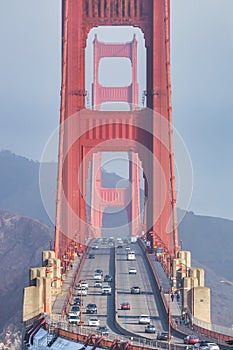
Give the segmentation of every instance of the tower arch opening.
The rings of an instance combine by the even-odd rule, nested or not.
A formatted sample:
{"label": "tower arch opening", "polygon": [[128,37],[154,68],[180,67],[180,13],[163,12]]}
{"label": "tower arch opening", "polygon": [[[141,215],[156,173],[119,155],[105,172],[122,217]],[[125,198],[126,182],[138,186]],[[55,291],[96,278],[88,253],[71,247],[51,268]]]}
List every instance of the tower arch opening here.
{"label": "tower arch opening", "polygon": [[[93,105],[93,85],[95,78],[95,69],[98,69],[98,75],[97,80],[99,84],[108,87],[116,87],[129,86],[131,83],[133,78],[132,74],[132,62],[128,59],[126,50],[121,46],[112,50],[112,55],[109,51],[106,56],[102,56],[98,63],[98,67],[95,68],[95,56],[94,52],[95,42],[100,43],[107,46],[111,44],[114,46],[118,44],[126,45],[128,43],[135,41],[137,48],[137,53],[136,57],[137,63],[136,73],[138,82],[138,90],[137,105],[143,108],[146,104],[146,97],[145,93],[147,83],[146,79],[147,63],[147,57],[144,34],[139,27],[129,26],[99,26],[91,29],[88,34],[86,43],[85,56],[85,88],[86,92],[85,107],[89,109],[96,109]],[[103,47],[100,51],[104,51]]]}

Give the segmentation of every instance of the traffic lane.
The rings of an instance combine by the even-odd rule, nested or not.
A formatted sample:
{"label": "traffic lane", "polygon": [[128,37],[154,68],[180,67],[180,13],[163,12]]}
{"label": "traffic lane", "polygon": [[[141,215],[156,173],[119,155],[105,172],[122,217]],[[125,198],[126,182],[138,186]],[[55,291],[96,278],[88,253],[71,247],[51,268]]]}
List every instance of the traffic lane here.
{"label": "traffic lane", "polygon": [[[141,255],[143,259],[145,264],[143,265],[147,267],[147,275],[150,281],[151,281],[151,285],[153,292],[154,298],[160,319],[163,330],[167,331],[168,329],[168,316],[164,311],[164,307],[161,299],[160,292],[157,285],[152,272],[150,268],[149,269],[149,264],[146,257],[139,244],[138,243],[134,245],[136,254],[140,254]],[[172,344],[173,343],[183,344],[183,338],[178,337],[174,336],[171,336],[172,340]]]}
{"label": "traffic lane", "polygon": [[[123,249],[116,249],[117,257],[116,256],[117,265],[117,278],[118,282],[117,291],[117,301],[116,305],[118,308],[118,319],[123,327],[131,332],[154,339],[156,334],[151,334],[145,333],[145,325],[139,325],[138,320],[140,314],[148,314],[151,318],[151,322],[155,327],[157,331],[163,330],[158,313],[154,298],[153,292],[144,261],[142,253],[137,248],[137,244],[132,244],[131,249],[133,248],[136,254],[136,261],[127,261],[127,252]],[[121,310],[119,305],[123,302],[130,302],[131,310]],[[131,286],[139,286],[141,289],[141,294],[131,294]],[[137,269],[137,274],[129,274],[128,269],[132,266]]]}
{"label": "traffic lane", "polygon": [[[83,266],[80,276],[79,280],[85,280],[89,283],[87,296],[82,296],[83,305],[82,306],[82,314],[81,318],[84,323],[84,325],[88,325],[88,319],[94,315],[86,313],[86,308],[87,304],[92,303],[97,305],[97,314],[93,314],[100,320],[100,325],[106,325],[107,321],[108,307],[108,296],[101,295],[101,288],[94,287],[95,279],[94,280],[95,269],[103,269],[103,276],[109,273],[109,268],[110,248],[100,248],[98,249],[90,251],[95,255],[95,259],[86,259]],[[101,282],[103,283],[103,278],[102,276]],[[96,327],[92,327],[93,331]]]}

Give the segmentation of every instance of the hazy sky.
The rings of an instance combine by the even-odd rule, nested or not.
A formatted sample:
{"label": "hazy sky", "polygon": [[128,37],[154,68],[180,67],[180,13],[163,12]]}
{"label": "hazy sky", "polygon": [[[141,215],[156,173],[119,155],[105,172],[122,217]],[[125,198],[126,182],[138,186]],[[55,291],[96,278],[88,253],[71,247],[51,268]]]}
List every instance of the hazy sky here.
{"label": "hazy sky", "polygon": [[[232,92],[233,88],[233,23],[232,19],[233,7],[233,0],[172,0],[172,70],[173,116],[175,126],[182,136],[189,150],[193,165],[194,177],[194,187],[192,201],[189,209],[196,213],[229,218],[233,219],[233,188],[232,184],[233,174],[233,159],[232,155],[233,145],[233,120],[232,116],[233,104]],[[9,149],[15,153],[39,161],[45,144],[59,122],[60,88],[60,0],[0,0],[0,42],[1,48],[0,63],[0,94],[1,112],[0,149]]]}

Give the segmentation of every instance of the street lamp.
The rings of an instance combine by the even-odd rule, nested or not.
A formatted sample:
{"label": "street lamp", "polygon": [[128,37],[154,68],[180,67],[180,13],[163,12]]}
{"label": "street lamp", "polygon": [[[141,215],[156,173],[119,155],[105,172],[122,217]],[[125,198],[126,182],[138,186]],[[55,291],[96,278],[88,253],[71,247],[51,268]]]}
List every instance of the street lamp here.
{"label": "street lamp", "polygon": [[82,296],[82,283],[84,280],[85,279],[81,279],[80,281],[79,279],[80,289],[81,287],[80,302],[80,318],[79,325],[81,326],[84,322],[82,319],[82,305],[83,301]]}
{"label": "street lamp", "polygon": [[169,288],[168,295],[168,350],[170,350],[171,333],[171,320],[170,305],[170,296],[171,292]]}
{"label": "street lamp", "polygon": [[180,265],[180,267],[184,266],[185,267],[185,271],[179,269],[179,270],[176,271],[180,273],[186,272],[185,273],[185,277],[188,277],[188,268],[187,264],[183,263],[180,263],[175,265],[179,267]]}

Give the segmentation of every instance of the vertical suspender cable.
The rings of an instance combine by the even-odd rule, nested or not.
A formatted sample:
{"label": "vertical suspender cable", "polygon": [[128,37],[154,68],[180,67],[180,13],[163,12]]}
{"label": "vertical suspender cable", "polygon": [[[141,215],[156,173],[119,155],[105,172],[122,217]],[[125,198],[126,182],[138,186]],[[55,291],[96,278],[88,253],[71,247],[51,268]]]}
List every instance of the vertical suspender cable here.
{"label": "vertical suspender cable", "polygon": [[165,25],[165,45],[166,65],[167,87],[168,111],[169,133],[170,158],[171,180],[171,199],[173,219],[173,245],[174,243],[173,250],[174,256],[176,257],[178,250],[178,239],[177,224],[176,201],[175,175],[174,160],[174,147],[173,143],[172,122],[172,111],[171,88],[171,78],[170,55],[170,21],[169,23],[170,15],[170,0],[165,0],[165,17],[164,21]]}
{"label": "vertical suspender cable", "polygon": [[63,36],[62,47],[62,73],[61,96],[60,119],[59,142],[58,167],[58,179],[57,190],[56,211],[56,215],[55,238],[55,245],[54,249],[56,258],[60,258],[60,236],[61,228],[60,230],[61,214],[61,208],[62,202],[61,204],[62,190],[62,178],[63,156],[64,134],[65,110],[66,93],[67,75],[67,67],[68,45],[68,6],[69,0],[64,0],[63,4],[64,8]]}

